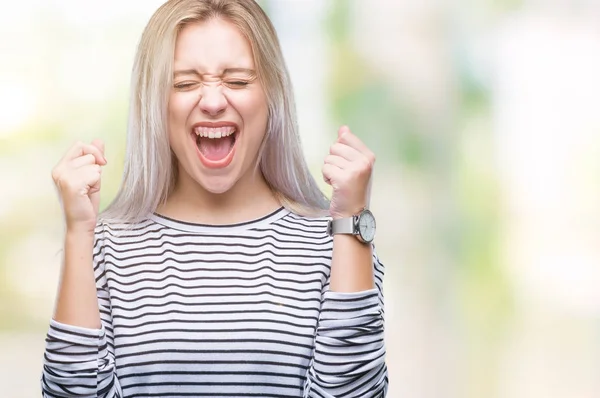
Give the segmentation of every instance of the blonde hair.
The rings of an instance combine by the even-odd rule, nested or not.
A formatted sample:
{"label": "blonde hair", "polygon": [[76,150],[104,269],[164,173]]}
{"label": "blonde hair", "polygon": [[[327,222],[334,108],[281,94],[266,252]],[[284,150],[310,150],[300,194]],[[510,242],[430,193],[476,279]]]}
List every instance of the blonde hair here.
{"label": "blonde hair", "polygon": [[259,152],[258,167],[269,185],[284,206],[296,213],[303,215],[323,215],[329,204],[310,173],[303,155],[298,130],[295,104],[291,82],[275,30],[267,15],[254,0],[170,0],[161,6],[152,16],[143,33],[137,49],[132,74],[130,108],[124,172],[120,188],[114,200],[102,214],[101,218],[108,221],[133,222],[143,219],[165,201],[173,190],[176,177],[176,159],[170,149],[167,131],[167,106],[172,83],[172,66],[177,35],[186,24],[205,21],[212,18],[222,18],[234,24],[250,43],[258,76],[266,95],[269,109],[267,130]]}

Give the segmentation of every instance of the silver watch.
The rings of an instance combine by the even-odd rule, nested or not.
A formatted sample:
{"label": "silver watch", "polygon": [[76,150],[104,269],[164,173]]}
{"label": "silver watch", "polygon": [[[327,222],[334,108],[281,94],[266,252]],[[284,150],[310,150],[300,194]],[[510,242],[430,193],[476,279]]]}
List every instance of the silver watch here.
{"label": "silver watch", "polygon": [[356,236],[358,240],[364,243],[371,243],[374,238],[376,230],[376,224],[374,216],[371,211],[365,209],[358,214],[348,218],[337,219],[329,220],[328,224],[327,231],[330,236],[337,234],[348,234]]}

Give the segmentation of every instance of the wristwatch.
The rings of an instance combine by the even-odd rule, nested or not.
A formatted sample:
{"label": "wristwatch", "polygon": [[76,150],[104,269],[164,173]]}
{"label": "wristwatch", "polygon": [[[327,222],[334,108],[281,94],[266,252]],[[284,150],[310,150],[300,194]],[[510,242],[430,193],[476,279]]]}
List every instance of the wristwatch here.
{"label": "wristwatch", "polygon": [[363,243],[371,243],[374,238],[376,230],[376,224],[374,216],[371,211],[364,209],[358,214],[348,218],[334,219],[328,221],[327,231],[330,236],[337,234],[348,234],[356,236],[357,239]]}

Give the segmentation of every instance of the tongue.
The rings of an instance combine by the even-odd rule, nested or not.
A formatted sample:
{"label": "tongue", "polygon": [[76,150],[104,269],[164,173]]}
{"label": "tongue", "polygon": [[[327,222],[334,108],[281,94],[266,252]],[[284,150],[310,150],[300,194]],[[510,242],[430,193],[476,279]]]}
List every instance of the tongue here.
{"label": "tongue", "polygon": [[217,161],[221,160],[227,156],[231,150],[233,146],[234,142],[233,135],[219,139],[213,138],[198,138],[197,143],[198,147],[203,156],[209,160],[213,161]]}

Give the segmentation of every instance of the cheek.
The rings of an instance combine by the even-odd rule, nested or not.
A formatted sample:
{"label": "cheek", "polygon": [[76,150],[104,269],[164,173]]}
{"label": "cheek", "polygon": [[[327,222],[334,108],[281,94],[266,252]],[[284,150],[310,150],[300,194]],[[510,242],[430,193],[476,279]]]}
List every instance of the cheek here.
{"label": "cheek", "polygon": [[[237,108],[245,122],[245,125],[253,130],[258,129],[264,130],[266,127],[268,112],[267,104],[265,96],[261,93],[247,93],[250,95],[247,95],[242,98],[238,98],[237,104],[238,104]],[[256,133],[262,133],[265,131],[255,132]]]}
{"label": "cheek", "polygon": [[189,116],[194,107],[194,102],[192,96],[180,95],[175,94],[170,97],[169,102],[168,108],[169,124],[172,126],[176,126],[184,124]]}
{"label": "cheek", "polygon": [[186,122],[189,116],[189,109],[191,109],[189,103],[190,101],[179,95],[174,95],[170,97],[167,109],[168,113],[168,121],[167,132],[170,146],[176,153],[180,153],[180,151],[185,145],[184,137],[187,135],[182,134],[185,130]]}

